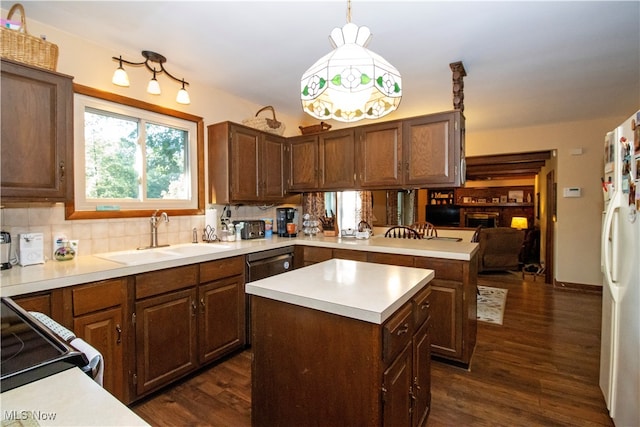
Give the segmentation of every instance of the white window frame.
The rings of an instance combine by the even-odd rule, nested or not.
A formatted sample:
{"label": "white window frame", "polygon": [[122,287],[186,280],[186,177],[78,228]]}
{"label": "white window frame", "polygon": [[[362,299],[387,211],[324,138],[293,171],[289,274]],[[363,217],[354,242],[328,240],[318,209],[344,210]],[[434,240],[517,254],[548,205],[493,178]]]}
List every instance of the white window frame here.
{"label": "white window frame", "polygon": [[[193,214],[201,211],[203,206],[202,192],[198,185],[202,183],[202,173],[199,169],[201,152],[199,132],[202,126],[201,119],[196,117],[199,121],[191,120],[188,114],[186,119],[179,116],[137,107],[130,104],[115,102],[81,93],[75,93],[74,98],[74,199],[71,210],[67,205],[67,219],[86,218],[86,214],[95,213],[102,217],[135,216],[146,216],[150,210],[159,209]],[[127,201],[119,199],[108,199],[92,200],[86,198],[86,191],[84,129],[84,115],[86,108],[90,108],[137,119],[141,119],[148,122],[186,130],[188,134],[187,163],[190,179],[190,198],[186,200],[157,199],[144,201]],[[118,211],[98,211],[98,206],[118,206]]]}

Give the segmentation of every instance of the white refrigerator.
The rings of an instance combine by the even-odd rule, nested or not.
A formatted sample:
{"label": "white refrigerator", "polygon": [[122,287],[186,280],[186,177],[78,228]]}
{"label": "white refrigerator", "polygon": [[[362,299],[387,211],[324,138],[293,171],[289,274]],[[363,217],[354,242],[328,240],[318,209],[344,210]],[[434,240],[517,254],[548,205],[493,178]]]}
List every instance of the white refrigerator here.
{"label": "white refrigerator", "polygon": [[640,426],[640,212],[640,127],[640,110],[618,127],[605,136],[605,172],[602,183],[605,202],[603,218],[601,263],[604,278],[603,292],[600,371],[599,382],[610,414],[616,426]]}

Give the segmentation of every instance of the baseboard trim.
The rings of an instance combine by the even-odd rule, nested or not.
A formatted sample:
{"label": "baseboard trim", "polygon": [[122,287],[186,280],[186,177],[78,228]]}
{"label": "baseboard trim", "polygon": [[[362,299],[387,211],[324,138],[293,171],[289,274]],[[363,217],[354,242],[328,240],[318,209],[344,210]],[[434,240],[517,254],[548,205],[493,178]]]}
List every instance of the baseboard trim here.
{"label": "baseboard trim", "polygon": [[567,282],[561,282],[554,279],[554,283],[553,285],[554,289],[561,290],[576,292],[591,293],[602,294],[602,286],[575,283]]}

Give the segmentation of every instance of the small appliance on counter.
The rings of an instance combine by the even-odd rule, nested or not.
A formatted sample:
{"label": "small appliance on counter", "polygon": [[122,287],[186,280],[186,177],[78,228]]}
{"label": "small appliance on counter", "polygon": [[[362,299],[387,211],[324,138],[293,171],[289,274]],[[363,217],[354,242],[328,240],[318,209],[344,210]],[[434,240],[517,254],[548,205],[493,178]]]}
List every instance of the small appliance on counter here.
{"label": "small appliance on counter", "polygon": [[297,209],[293,208],[276,208],[276,223],[278,235],[280,237],[297,237],[298,220]]}
{"label": "small appliance on counter", "polygon": [[9,232],[2,231],[0,234],[0,256],[1,270],[10,269],[12,266],[10,262],[11,252],[11,236]]}
{"label": "small appliance on counter", "polygon": [[18,256],[20,266],[25,266],[39,264],[44,264],[43,233],[23,233],[18,235]]}
{"label": "small appliance on counter", "polygon": [[244,220],[242,221],[233,221],[233,224],[237,226],[242,223],[243,224],[240,230],[240,236],[242,240],[265,238],[265,221],[261,220]]}

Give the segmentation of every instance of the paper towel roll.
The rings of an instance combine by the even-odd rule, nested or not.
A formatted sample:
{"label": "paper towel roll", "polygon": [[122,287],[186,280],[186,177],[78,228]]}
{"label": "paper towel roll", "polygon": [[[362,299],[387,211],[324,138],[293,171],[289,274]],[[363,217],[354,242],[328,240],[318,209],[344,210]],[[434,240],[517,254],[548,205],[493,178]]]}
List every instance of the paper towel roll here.
{"label": "paper towel roll", "polygon": [[205,212],[205,229],[208,225],[209,226],[215,230],[217,230],[217,209],[207,208]]}

